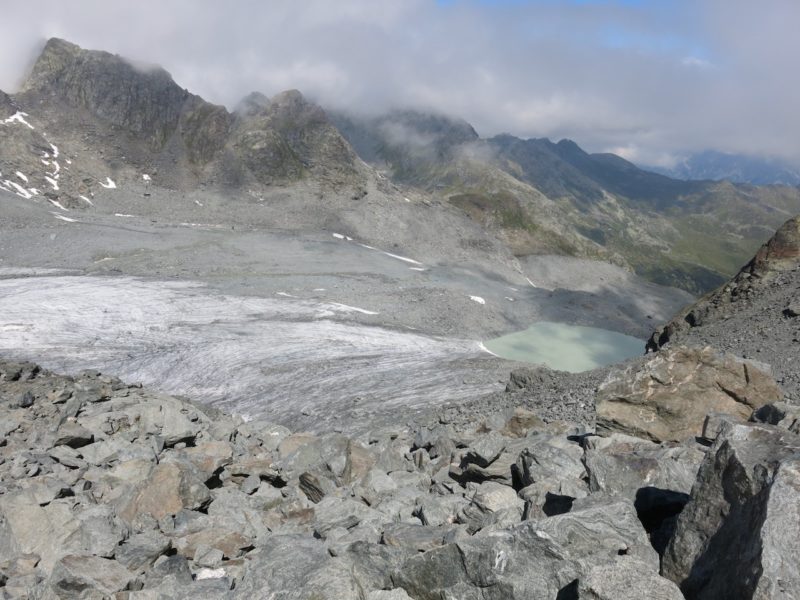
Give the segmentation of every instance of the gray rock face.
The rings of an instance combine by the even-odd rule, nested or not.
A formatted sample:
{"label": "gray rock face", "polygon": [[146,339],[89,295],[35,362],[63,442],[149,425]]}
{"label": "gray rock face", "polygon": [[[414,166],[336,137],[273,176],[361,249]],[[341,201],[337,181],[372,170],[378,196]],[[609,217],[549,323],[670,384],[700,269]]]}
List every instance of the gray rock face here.
{"label": "gray rock face", "polygon": [[747,420],[755,408],[783,399],[783,393],[770,375],[754,363],[733,357],[720,355],[710,348],[670,347],[626,368],[611,373],[598,390],[597,399],[597,428],[599,432],[618,432],[650,439],[654,441],[681,441],[687,438],[701,435],[705,416],[711,412],[726,413]]}
{"label": "gray rock face", "polygon": [[663,575],[679,584],[687,598],[791,598],[800,588],[800,514],[797,509],[800,490],[800,438],[784,430],[766,425],[728,423],[724,427],[700,469],[691,500],[679,517],[675,533],[668,546],[663,561]]}

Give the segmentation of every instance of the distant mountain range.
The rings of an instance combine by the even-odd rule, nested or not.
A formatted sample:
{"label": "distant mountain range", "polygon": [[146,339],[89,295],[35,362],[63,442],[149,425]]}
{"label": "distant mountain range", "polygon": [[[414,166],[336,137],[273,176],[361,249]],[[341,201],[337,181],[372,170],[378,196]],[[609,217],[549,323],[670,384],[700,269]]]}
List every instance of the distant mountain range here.
{"label": "distant mountain range", "polygon": [[710,181],[685,181],[644,170],[614,154],[588,154],[572,140],[522,139],[506,134],[482,140],[464,120],[409,111],[398,111],[367,119],[337,112],[328,115],[361,157],[386,173],[393,180],[445,198],[499,236],[517,256],[550,252],[601,258],[632,267],[637,273],[657,282],[680,287],[698,294],[712,288],[728,278],[783,220],[800,211],[800,189],[784,186],[762,187]]}
{"label": "distant mountain range", "polygon": [[710,180],[717,181],[726,180],[736,183],[747,183],[755,185],[800,185],[800,167],[781,160],[736,154],[724,153],[711,150],[691,155],[673,167],[669,168],[642,165],[642,168],[675,178],[686,180]]}
{"label": "distant mountain range", "polygon": [[[493,240],[487,247],[503,247],[522,264],[526,256],[547,253],[597,258],[628,267],[651,280],[700,294],[729,278],[782,222],[800,212],[800,188],[785,186],[762,187],[710,181],[685,181],[644,170],[614,154],[589,154],[571,140],[522,139],[506,134],[483,140],[467,122],[448,116],[405,110],[369,117],[324,110],[293,90],[269,98],[256,92],[246,97],[233,112],[208,102],[177,85],[166,71],[157,67],[143,68],[106,52],[84,50],[64,40],[50,39],[18,94],[0,94],[0,189],[73,209],[93,211],[92,194],[112,185],[140,185],[146,175],[148,185],[184,192],[217,190],[226,200],[260,198],[264,190],[301,189],[319,217],[312,223],[337,222],[341,216],[329,198],[381,199],[377,205],[348,204],[346,212],[374,221],[374,228],[412,236],[414,227],[392,223],[396,200],[411,195],[433,209],[441,222],[468,223]],[[460,239],[452,232],[453,255],[478,239]]]}

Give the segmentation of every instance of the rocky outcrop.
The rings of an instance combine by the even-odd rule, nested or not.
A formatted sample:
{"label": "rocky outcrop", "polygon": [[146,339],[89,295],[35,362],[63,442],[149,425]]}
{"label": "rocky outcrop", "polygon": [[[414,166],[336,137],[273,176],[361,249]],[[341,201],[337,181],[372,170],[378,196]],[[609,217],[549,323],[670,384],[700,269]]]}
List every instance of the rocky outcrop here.
{"label": "rocky outcrop", "polygon": [[783,393],[763,366],[728,355],[720,355],[711,348],[670,347],[641,361],[611,373],[598,390],[596,401],[598,431],[614,431],[658,441],[679,441],[702,434],[704,420],[707,414],[713,412],[729,414],[747,421],[755,408],[783,399]]}
{"label": "rocky outcrop", "polygon": [[[106,52],[86,50],[62,39],[49,39],[18,94],[0,97],[0,187],[28,198],[46,195],[68,209],[93,207],[93,194],[108,186],[109,175],[117,187],[130,183],[145,188],[152,182],[168,188],[193,189],[200,185],[223,186],[227,192],[257,185],[280,185],[309,179],[324,186],[358,186],[363,183],[355,155],[320,107],[306,100],[299,92],[291,91],[276,95],[271,101],[262,95],[253,95],[236,114],[208,102],[180,87],[162,67],[138,64]],[[28,126],[19,121],[4,122],[21,111]],[[30,181],[19,181],[14,175],[18,170]],[[22,187],[21,191],[4,179]]]}
{"label": "rocky outcrop", "polygon": [[161,148],[176,130],[184,107],[191,95],[175,83],[169,73],[159,67],[148,65],[135,65],[118,56],[99,51],[88,51],[62,39],[52,38],[46,44],[21,90],[22,95],[34,95],[41,99],[55,99],[86,110],[111,124],[147,141],[154,150]]}
{"label": "rocky outcrop", "polygon": [[796,269],[800,264],[800,216],[787,220],[768,242],[762,245],[755,255],[738,273],[732,280],[685,309],[669,322],[655,331],[651,336],[647,344],[648,351],[656,351],[670,342],[684,340],[687,331],[693,328],[707,326],[730,318],[742,312],[742,307],[752,302],[780,274]]}
{"label": "rocky outcrop", "polygon": [[797,508],[800,495],[800,437],[781,429],[757,424],[742,424],[729,421],[723,427],[701,467],[688,504],[678,519],[675,533],[668,545],[663,562],[663,575],[680,585],[687,599],[728,598],[758,599],[795,597],[800,589],[800,513]]}

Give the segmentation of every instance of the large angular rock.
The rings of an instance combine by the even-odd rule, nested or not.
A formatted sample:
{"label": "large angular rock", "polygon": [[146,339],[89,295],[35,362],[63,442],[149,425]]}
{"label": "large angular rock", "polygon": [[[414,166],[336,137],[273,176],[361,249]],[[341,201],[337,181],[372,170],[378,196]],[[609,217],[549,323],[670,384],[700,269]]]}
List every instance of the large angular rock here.
{"label": "large angular rock", "polygon": [[134,575],[116,561],[93,556],[67,555],[61,559],[55,564],[49,580],[49,586],[56,598],[63,600],[81,600],[88,597],[97,598],[114,594],[125,590],[134,579]]}
{"label": "large angular rock", "polygon": [[560,545],[572,558],[592,563],[604,563],[621,555],[633,557],[650,568],[653,573],[657,573],[659,564],[658,556],[652,546],[632,504],[623,500],[603,499],[566,513],[525,523],[517,528],[520,529],[527,527],[541,534],[545,534]]}
{"label": "large angular rock", "polygon": [[754,363],[728,355],[720,355],[711,348],[670,347],[629,366],[611,373],[599,389],[596,397],[598,433],[619,432],[656,441],[681,441],[687,438],[701,435],[705,416],[711,412],[727,413],[746,421],[754,409],[782,399],[783,393],[770,375]]}
{"label": "large angular rock", "polygon": [[303,536],[274,536],[263,549],[253,554],[241,582],[236,588],[233,598],[251,600],[305,600],[313,598],[317,600],[361,600],[363,595],[350,562],[339,558],[331,558],[324,545],[311,538]]}
{"label": "large angular rock", "polygon": [[651,487],[688,494],[694,484],[697,472],[705,456],[704,452],[696,446],[687,446],[670,443],[657,444],[646,440],[618,434],[614,434],[606,438],[589,438],[586,442],[585,461],[589,482],[589,487],[592,492],[602,492],[634,499],[641,488]]}
{"label": "large angular rock", "polygon": [[68,539],[81,528],[81,524],[72,513],[72,504],[65,501],[55,501],[44,507],[40,507],[31,492],[24,491],[10,494],[0,495],[0,562],[12,559],[21,554],[36,554],[40,556],[43,570],[49,571],[57,560],[65,554],[64,547]]}
{"label": "large angular rock", "polygon": [[792,598],[800,588],[800,441],[800,437],[779,428],[766,425],[726,423],[700,469],[690,501],[678,518],[677,527],[664,555],[662,574],[678,584],[688,599],[725,598],[755,599]]}
{"label": "large angular rock", "polygon": [[195,509],[203,507],[211,500],[210,491],[192,467],[183,463],[164,463],[155,465],[147,478],[123,505],[119,515],[129,523],[139,515],[150,514],[157,520],[169,515],[173,515],[184,509]]}
{"label": "large angular rock", "polygon": [[568,554],[547,535],[529,527],[522,526],[506,531],[497,531],[479,538],[471,538],[441,547],[418,555],[405,562],[392,576],[394,586],[403,588],[414,600],[441,600],[442,598],[528,600],[532,598],[556,598],[562,589],[566,588],[578,577],[579,565],[568,558]]}
{"label": "large angular rock", "polygon": [[650,566],[635,559],[625,556],[619,556],[613,563],[594,566],[583,576],[579,580],[577,592],[577,600],[684,600],[684,597],[677,586],[672,582],[658,575]]}

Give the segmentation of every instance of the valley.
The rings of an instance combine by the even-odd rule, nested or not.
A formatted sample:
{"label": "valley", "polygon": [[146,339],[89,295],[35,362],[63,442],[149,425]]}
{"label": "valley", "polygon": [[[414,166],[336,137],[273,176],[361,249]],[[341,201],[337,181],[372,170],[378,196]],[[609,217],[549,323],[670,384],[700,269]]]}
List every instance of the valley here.
{"label": "valley", "polygon": [[177,84],[166,70],[51,37],[15,94],[0,93],[0,600],[163,600],[199,598],[286,600],[641,600],[789,599],[800,589],[799,442],[800,187],[678,180],[643,170],[614,154],[586,152],[572,140],[481,135],[460,118],[410,109],[365,115],[325,109],[294,89],[270,97],[254,91],[232,108],[211,103]]}

